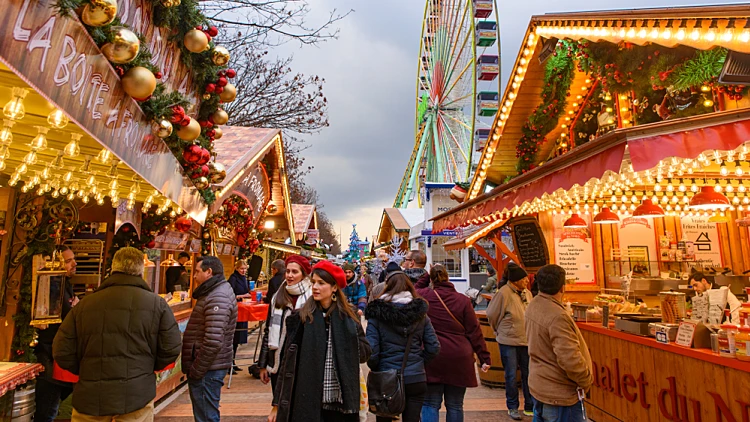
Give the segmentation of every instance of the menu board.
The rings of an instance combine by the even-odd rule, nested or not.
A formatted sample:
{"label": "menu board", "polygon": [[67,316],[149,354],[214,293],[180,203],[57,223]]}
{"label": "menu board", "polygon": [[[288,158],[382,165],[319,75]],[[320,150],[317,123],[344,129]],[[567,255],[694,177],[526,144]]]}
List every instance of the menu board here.
{"label": "menu board", "polygon": [[[593,242],[588,227],[584,228],[567,228],[563,226],[569,215],[558,214],[553,217],[553,230],[555,263],[565,269],[567,279],[572,281],[576,284],[596,284],[596,275],[594,263]],[[589,227],[591,216],[590,214],[581,214],[580,218],[584,219]]]}
{"label": "menu board", "polygon": [[546,241],[536,218],[532,217],[521,217],[511,220],[510,224],[515,253],[521,261],[522,266],[528,271],[533,271],[540,268],[548,263],[548,254]]}

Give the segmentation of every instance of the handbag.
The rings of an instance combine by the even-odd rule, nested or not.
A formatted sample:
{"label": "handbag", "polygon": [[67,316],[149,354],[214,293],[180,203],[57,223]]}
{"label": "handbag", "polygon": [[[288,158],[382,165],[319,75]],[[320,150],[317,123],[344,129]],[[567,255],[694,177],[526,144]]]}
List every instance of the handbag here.
{"label": "handbag", "polygon": [[436,290],[433,289],[433,291],[443,306],[444,308],[449,314],[453,320],[461,326],[462,330],[465,331],[464,325],[459,321],[449,309]]}
{"label": "handbag", "polygon": [[406,344],[406,348],[400,370],[393,369],[379,372],[373,371],[369,372],[367,380],[367,387],[369,408],[370,412],[380,417],[392,418],[396,418],[404,411],[406,404],[403,373],[405,369],[411,346],[412,339],[414,335],[413,330],[408,336]]}

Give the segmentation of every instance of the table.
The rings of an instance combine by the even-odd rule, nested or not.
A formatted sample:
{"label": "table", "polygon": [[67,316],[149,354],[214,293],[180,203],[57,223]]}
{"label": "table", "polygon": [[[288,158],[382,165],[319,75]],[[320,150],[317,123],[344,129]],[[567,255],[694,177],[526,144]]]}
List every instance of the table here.
{"label": "table", "polygon": [[14,390],[19,386],[37,377],[44,369],[43,365],[32,363],[10,362],[0,362],[0,396],[5,395],[9,390]]}
{"label": "table", "polygon": [[[269,304],[260,303],[253,301],[251,302],[238,302],[237,305],[238,309],[237,318],[237,322],[258,322],[260,323],[257,329],[257,335],[255,349],[252,361],[255,362],[262,338],[263,325],[267,318]],[[230,375],[227,387],[227,389],[231,389],[232,373],[230,369]],[[240,359],[235,359],[235,364],[238,360]]]}

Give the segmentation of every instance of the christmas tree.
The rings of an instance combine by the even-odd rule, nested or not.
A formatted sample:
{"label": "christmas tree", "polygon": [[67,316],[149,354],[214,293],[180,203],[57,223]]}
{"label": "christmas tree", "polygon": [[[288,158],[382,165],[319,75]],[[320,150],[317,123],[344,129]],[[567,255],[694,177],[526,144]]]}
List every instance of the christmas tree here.
{"label": "christmas tree", "polygon": [[350,241],[347,253],[346,259],[350,262],[357,262],[361,259],[359,246],[361,242],[356,229],[356,224],[353,224],[353,229],[350,235]]}

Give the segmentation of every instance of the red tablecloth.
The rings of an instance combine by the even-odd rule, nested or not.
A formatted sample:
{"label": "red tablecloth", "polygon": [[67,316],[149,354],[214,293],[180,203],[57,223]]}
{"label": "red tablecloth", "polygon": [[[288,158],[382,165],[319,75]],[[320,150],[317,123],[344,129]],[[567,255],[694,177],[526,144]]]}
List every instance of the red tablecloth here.
{"label": "red tablecloth", "polygon": [[253,302],[250,303],[238,302],[238,311],[237,322],[265,321],[267,316],[268,308],[268,304]]}
{"label": "red tablecloth", "polygon": [[[78,376],[68,371],[63,369],[55,362],[53,362],[53,379],[66,382],[73,383],[77,383],[79,379]],[[169,370],[175,367],[175,361],[166,367],[161,371],[154,371],[157,373]]]}

